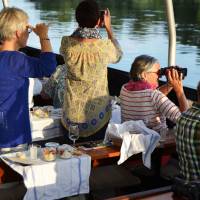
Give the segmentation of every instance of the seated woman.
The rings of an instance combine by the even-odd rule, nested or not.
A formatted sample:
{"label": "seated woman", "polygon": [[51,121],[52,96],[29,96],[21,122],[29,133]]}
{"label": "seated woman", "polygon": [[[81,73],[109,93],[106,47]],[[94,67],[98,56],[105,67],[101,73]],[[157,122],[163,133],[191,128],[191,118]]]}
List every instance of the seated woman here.
{"label": "seated woman", "polygon": [[108,35],[108,39],[101,39],[99,28],[101,25],[100,13],[98,5],[94,0],[85,0],[80,3],[76,9],[76,17],[79,27],[75,30],[71,36],[64,36],[61,42],[60,53],[64,57],[67,73],[65,83],[65,89],[63,110],[62,123],[64,127],[68,130],[70,124],[78,124],[80,132],[80,138],[87,138],[84,140],[102,139],[104,138],[105,130],[111,114],[111,106],[107,80],[107,67],[109,63],[115,63],[119,61],[122,55],[122,51],[120,49],[116,39],[114,38],[111,26],[111,19],[109,9],[104,10],[104,24]]}
{"label": "seated woman", "polygon": [[[32,142],[29,116],[28,99],[28,95],[29,77],[35,78],[37,77],[50,76],[54,71],[56,67],[56,56],[52,52],[51,44],[48,35],[48,27],[44,24],[37,24],[34,28],[28,24],[28,17],[27,13],[20,9],[16,8],[5,8],[0,13],[0,40],[2,44],[0,46],[0,118],[0,150],[7,148],[14,148],[19,145]],[[41,45],[41,53],[39,58],[30,57],[18,51],[20,48],[25,47],[31,30],[39,37]]]}
{"label": "seated woman", "polygon": [[65,83],[66,72],[67,70],[65,66],[66,65],[61,65],[57,66],[56,70],[47,81],[43,86],[42,88],[41,97],[44,99],[52,99],[53,101],[53,106],[56,108],[62,108],[63,106],[64,99]]}
{"label": "seated woman", "polygon": [[[188,110],[188,104],[184,93],[182,81],[182,74],[178,74],[177,70],[173,69],[167,71],[168,84],[161,88],[165,94],[160,91],[158,87],[158,82],[160,66],[158,60],[153,57],[146,55],[142,55],[135,58],[131,68],[130,73],[131,80],[122,87],[120,94],[121,103],[122,121],[135,120],[143,120],[147,127],[159,132],[167,130],[166,119],[167,118],[172,121],[175,122],[182,112]],[[165,96],[168,86],[173,88],[176,94],[179,104],[179,108],[170,100]],[[168,89],[171,90],[171,88]]]}

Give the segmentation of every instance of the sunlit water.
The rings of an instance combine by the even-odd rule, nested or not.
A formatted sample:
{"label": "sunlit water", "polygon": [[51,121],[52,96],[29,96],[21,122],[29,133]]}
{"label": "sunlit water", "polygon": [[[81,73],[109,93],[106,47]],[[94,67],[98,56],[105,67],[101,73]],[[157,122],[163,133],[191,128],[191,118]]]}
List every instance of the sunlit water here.
{"label": "sunlit water", "polygon": [[[131,64],[136,56],[143,54],[148,54],[157,58],[160,62],[162,67],[166,67],[168,62],[168,30],[167,26],[164,1],[156,0],[101,0],[99,2],[102,9],[107,7],[111,10],[113,29],[114,33],[120,44],[124,53],[122,60],[117,64],[109,66],[114,68],[126,71],[129,71]],[[196,0],[195,3],[189,0],[181,1],[176,0],[174,1],[175,18],[177,26],[177,40],[176,63],[177,65],[188,68],[188,75],[184,81],[184,85],[195,88],[200,78],[200,72],[199,68],[200,64],[200,52],[199,48],[200,44],[200,1]],[[19,7],[25,10],[30,15],[30,23],[34,25],[39,22],[45,22],[50,24],[50,28],[49,35],[55,52],[59,53],[60,42],[63,35],[70,35],[77,26],[74,16],[74,10],[80,0],[9,0],[9,5]],[[35,47],[40,47],[38,38],[31,32],[28,45]],[[101,34],[106,37],[105,29],[101,29]]]}

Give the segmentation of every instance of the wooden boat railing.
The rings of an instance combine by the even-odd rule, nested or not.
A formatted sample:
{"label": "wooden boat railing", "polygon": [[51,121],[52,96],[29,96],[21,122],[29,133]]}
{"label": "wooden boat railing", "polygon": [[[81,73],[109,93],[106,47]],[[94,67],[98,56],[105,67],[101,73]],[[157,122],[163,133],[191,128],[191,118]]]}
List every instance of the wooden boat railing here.
{"label": "wooden boat railing", "polygon": [[[108,83],[109,91],[111,96],[119,96],[122,85],[128,82],[129,80],[129,73],[124,71],[108,67]],[[193,101],[197,101],[197,97],[196,90],[192,88],[186,87],[184,87],[184,89],[187,99]],[[37,57],[39,56],[40,52],[40,50],[32,47],[28,47],[28,46],[20,50],[30,56]],[[175,93],[172,90],[168,96],[174,103],[178,104]],[[62,56],[58,54],[57,53],[57,57],[56,57],[58,66],[59,65],[64,64],[64,60]],[[165,83],[164,81],[160,81],[160,83],[161,85]]]}

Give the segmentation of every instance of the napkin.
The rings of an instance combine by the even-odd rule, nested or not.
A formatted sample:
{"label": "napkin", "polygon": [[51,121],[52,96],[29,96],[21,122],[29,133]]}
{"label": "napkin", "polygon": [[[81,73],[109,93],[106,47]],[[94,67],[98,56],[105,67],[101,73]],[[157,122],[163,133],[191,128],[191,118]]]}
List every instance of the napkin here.
{"label": "napkin", "polygon": [[153,152],[157,145],[160,139],[160,134],[155,131],[146,127],[146,126],[142,120],[138,120],[136,121],[127,121],[121,124],[119,124],[109,123],[106,133],[104,141],[106,144],[111,138],[112,140],[112,136],[121,138],[122,140],[122,145],[120,151],[120,158],[117,164],[121,164],[134,154],[141,153],[142,151],[142,157],[143,163],[147,168],[151,168],[151,153]]}

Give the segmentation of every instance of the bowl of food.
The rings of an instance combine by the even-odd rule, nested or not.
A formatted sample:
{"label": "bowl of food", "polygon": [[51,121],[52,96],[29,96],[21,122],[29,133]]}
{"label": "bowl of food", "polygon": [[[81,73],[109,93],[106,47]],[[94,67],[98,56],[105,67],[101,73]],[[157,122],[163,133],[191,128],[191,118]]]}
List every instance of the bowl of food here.
{"label": "bowl of food", "polygon": [[43,160],[45,161],[49,161],[47,162],[56,160],[56,148],[52,147],[47,147],[43,149],[43,154],[42,152],[43,156]]}
{"label": "bowl of food", "polygon": [[60,151],[59,153],[59,157],[63,159],[66,159],[71,158],[72,154],[67,150],[63,150],[65,151]]}
{"label": "bowl of food", "polygon": [[69,150],[68,145],[62,145],[57,148],[57,153],[60,158],[66,159],[71,157],[72,155],[70,149]]}

